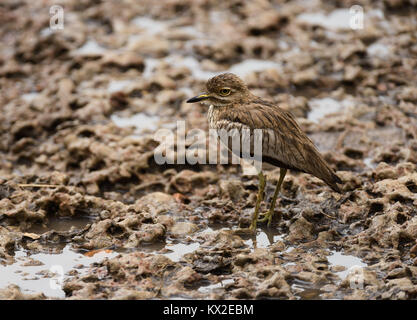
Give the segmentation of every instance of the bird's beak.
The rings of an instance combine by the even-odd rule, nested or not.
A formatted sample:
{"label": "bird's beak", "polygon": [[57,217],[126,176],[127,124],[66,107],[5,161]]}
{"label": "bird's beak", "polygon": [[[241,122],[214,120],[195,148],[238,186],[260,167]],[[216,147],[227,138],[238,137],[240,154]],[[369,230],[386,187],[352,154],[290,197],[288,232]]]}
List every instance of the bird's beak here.
{"label": "bird's beak", "polygon": [[204,93],[189,99],[189,100],[185,101],[188,103],[192,103],[201,101],[209,98],[210,97],[209,95]]}

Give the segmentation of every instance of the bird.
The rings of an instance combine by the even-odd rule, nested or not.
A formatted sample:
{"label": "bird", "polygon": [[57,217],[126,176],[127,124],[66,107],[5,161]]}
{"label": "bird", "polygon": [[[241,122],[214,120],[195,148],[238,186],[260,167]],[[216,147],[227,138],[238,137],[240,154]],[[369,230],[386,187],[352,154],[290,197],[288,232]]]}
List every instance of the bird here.
{"label": "bird", "polygon": [[187,100],[186,103],[193,103],[200,102],[209,106],[207,114],[210,129],[221,130],[236,130],[241,133],[246,129],[253,135],[255,128],[262,131],[262,164],[280,168],[280,175],[267,213],[259,219],[259,212],[266,184],[266,177],[261,169],[258,174],[259,180],[259,185],[255,208],[249,229],[256,232],[257,222],[267,222],[267,226],[270,226],[275,209],[275,204],[287,171],[291,170],[310,174],[322,180],[336,192],[341,193],[339,185],[343,182],[325,160],[312,141],[302,130],[291,113],[275,104],[252,94],[243,80],[233,73],[223,73],[210,78],[206,84],[206,92],[200,94]]}

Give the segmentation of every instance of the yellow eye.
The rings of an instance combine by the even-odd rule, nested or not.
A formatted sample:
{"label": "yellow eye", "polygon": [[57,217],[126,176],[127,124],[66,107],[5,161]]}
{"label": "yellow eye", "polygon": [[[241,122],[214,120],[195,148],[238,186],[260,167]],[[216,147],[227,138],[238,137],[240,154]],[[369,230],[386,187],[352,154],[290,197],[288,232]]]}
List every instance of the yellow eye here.
{"label": "yellow eye", "polygon": [[231,92],[232,91],[228,88],[222,88],[222,90],[221,88],[219,92],[220,94],[220,95],[224,96],[228,96]]}

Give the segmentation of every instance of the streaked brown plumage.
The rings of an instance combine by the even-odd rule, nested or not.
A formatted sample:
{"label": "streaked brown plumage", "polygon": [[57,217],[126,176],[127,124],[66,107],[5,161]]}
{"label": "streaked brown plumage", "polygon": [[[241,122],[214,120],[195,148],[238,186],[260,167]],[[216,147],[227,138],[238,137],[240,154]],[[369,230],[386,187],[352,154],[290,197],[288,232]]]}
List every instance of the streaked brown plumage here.
{"label": "streaked brown plumage", "polygon": [[[270,102],[264,100],[252,94],[242,80],[234,74],[226,73],[212,78],[206,83],[207,93],[194,97],[186,102],[193,102],[202,101],[210,105],[208,116],[210,128],[231,130],[236,128],[241,132],[242,128],[263,130],[262,149],[262,162],[281,168],[282,181],[287,169],[309,173],[319,178],[329,185],[334,191],[341,192],[337,184],[342,182],[331,167],[325,161],[313,143],[300,128],[291,113]],[[272,211],[281,184],[279,183],[271,205]],[[273,211],[267,219],[270,224]],[[256,228],[256,222],[251,226]],[[256,218],[258,213],[254,210]],[[258,200],[262,196],[258,194]]]}

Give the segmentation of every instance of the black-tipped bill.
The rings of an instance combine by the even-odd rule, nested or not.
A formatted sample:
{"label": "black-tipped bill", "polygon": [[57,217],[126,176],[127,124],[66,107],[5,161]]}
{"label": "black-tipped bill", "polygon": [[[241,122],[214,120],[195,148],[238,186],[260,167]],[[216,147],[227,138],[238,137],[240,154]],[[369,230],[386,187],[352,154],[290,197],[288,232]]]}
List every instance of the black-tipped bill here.
{"label": "black-tipped bill", "polygon": [[209,98],[210,96],[206,94],[201,94],[199,95],[194,97],[189,99],[189,100],[185,101],[188,103],[193,103],[201,101]]}

